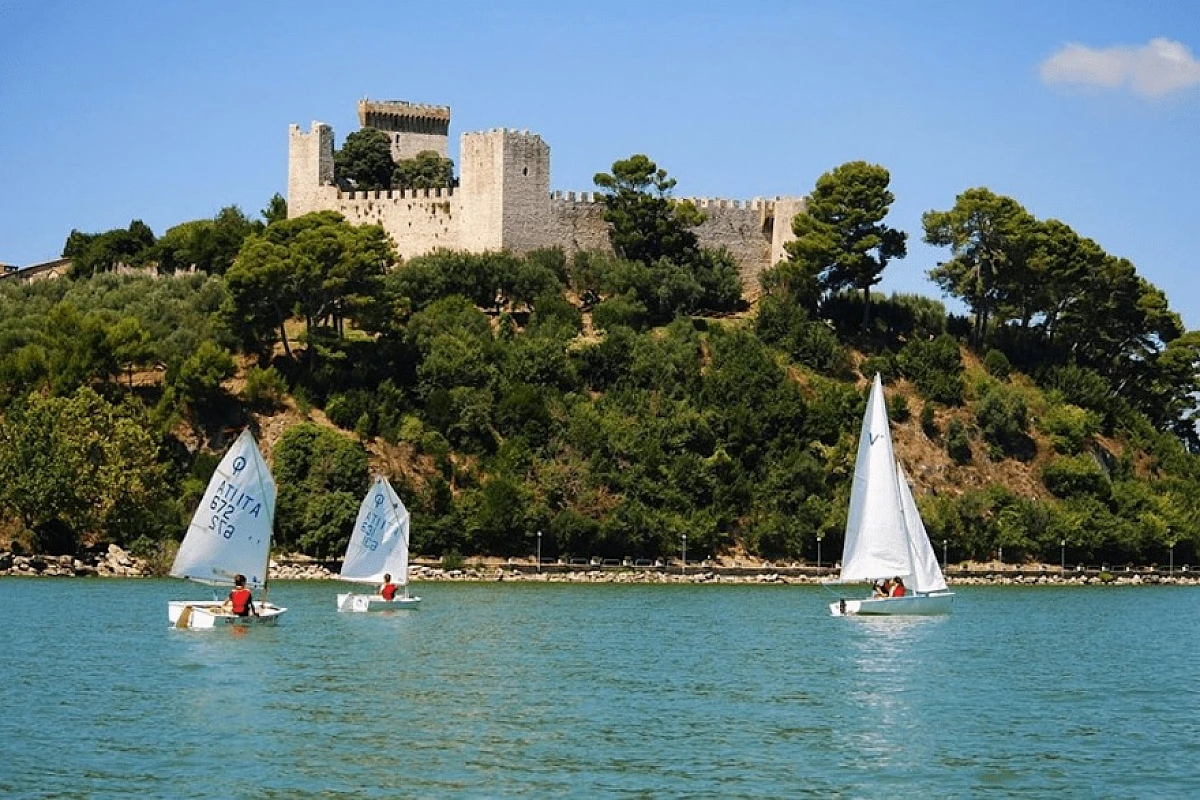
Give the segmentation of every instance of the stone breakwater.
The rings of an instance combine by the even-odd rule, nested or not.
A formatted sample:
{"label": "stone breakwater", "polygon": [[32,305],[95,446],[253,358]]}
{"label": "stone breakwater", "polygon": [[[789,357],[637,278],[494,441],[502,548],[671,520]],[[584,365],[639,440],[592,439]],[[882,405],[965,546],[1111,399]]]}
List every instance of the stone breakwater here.
{"label": "stone breakwater", "polygon": [[84,577],[89,576],[112,577],[142,577],[151,573],[145,561],[131,555],[115,544],[111,544],[104,548],[79,555],[50,556],[46,555],[18,555],[11,552],[0,552],[0,576]]}
{"label": "stone breakwater", "polygon": [[[548,565],[539,570],[533,563],[515,563],[496,559],[449,569],[435,564],[415,564],[410,567],[410,580],[418,582],[495,582],[697,584],[740,584],[815,585],[835,577],[835,571],[829,568],[801,567],[773,568],[767,565],[730,567],[689,566],[685,571],[679,564],[663,567]],[[1088,586],[1200,585],[1200,572],[1173,570],[1114,570],[1084,569],[1063,571],[1057,568],[972,568],[947,570],[947,582],[952,586],[977,585],[1065,585]],[[0,576],[85,577],[148,577],[154,573],[149,564],[113,544],[80,556],[17,555],[0,551]],[[287,558],[270,562],[271,580],[331,580],[337,577],[336,571],[323,562]]]}

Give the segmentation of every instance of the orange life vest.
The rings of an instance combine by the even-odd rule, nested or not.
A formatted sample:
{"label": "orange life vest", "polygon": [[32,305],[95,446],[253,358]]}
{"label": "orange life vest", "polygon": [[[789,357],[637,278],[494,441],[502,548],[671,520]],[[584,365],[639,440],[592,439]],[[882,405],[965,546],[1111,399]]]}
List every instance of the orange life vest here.
{"label": "orange life vest", "polygon": [[239,616],[248,616],[252,595],[248,589],[242,588],[237,588],[230,592],[230,599],[232,607],[232,614]]}

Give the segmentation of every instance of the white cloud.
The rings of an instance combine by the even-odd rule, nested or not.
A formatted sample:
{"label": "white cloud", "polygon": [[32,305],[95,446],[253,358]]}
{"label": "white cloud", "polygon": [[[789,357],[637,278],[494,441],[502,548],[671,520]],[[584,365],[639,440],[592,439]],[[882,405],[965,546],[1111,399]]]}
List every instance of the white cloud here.
{"label": "white cloud", "polygon": [[1050,84],[1081,84],[1113,89],[1128,85],[1133,92],[1144,97],[1159,97],[1172,92],[1200,85],[1200,63],[1183,43],[1163,38],[1157,38],[1142,46],[1116,46],[1103,49],[1094,49],[1078,44],[1068,44],[1043,62],[1039,69],[1042,80]]}

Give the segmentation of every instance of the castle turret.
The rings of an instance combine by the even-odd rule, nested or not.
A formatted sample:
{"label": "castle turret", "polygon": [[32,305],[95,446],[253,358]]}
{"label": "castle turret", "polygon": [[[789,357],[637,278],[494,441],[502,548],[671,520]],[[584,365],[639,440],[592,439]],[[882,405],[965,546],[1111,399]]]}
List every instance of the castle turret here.
{"label": "castle turret", "polygon": [[806,202],[804,198],[794,197],[781,197],[774,200],[773,207],[773,225],[771,233],[771,243],[770,258],[767,267],[771,266],[788,257],[784,246],[796,238],[792,226],[794,218],[806,210]]}
{"label": "castle turret", "polygon": [[433,151],[444,158],[448,157],[448,132],[450,121],[450,107],[409,103],[404,101],[372,101],[364,98],[358,102],[358,114],[360,126],[373,128],[387,133],[390,139],[393,160],[398,161],[412,158],[422,151]]}
{"label": "castle turret", "polygon": [[287,196],[289,217],[296,217],[326,208],[328,204],[321,196],[320,187],[333,185],[334,176],[333,147],[333,131],[329,125],[314,121],[310,133],[303,133],[298,125],[292,124],[289,129],[289,159]]}
{"label": "castle turret", "polygon": [[463,134],[460,140],[461,186],[458,192],[462,202],[461,247],[475,251],[506,249],[520,253],[551,244],[549,227],[549,207],[550,150],[540,136],[524,131],[497,129],[492,131]]}

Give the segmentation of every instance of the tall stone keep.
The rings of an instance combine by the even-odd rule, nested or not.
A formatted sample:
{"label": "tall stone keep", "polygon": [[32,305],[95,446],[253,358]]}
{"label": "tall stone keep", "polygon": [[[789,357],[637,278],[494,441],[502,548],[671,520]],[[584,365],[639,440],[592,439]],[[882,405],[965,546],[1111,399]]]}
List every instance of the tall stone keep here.
{"label": "tall stone keep", "polygon": [[358,119],[361,127],[377,129],[387,134],[391,142],[392,157],[394,161],[410,159],[423,151],[433,151],[444,158],[448,158],[448,132],[450,121],[450,106],[417,104],[401,101],[375,101],[364,99],[358,102]]}
{"label": "tall stone keep", "polygon": [[322,196],[321,187],[332,186],[334,179],[333,140],[334,136],[332,128],[326,124],[314,121],[309,133],[303,132],[299,125],[293,124],[289,127],[288,208],[289,217],[294,217],[328,208],[328,201]]}
{"label": "tall stone keep", "polygon": [[457,193],[461,206],[461,218],[469,222],[460,226],[460,243],[463,248],[474,252],[507,249],[518,253],[551,244],[548,227],[550,200],[550,148],[538,135],[523,131],[495,129],[487,132],[464,133],[460,139],[461,183]]}

